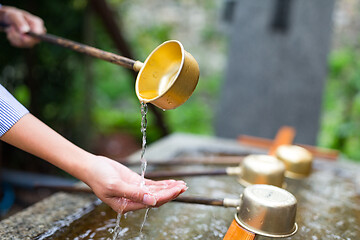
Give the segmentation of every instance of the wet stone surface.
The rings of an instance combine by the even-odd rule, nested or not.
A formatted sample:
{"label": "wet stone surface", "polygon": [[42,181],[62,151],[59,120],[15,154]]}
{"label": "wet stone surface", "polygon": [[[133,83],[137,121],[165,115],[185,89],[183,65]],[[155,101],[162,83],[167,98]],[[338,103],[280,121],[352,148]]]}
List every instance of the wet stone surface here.
{"label": "wet stone surface", "polygon": [[[360,239],[360,210],[359,179],[358,175],[360,167],[352,163],[339,161],[331,162],[318,159],[314,162],[314,171],[308,178],[301,180],[295,180],[287,179],[287,190],[294,194],[298,202],[297,222],[299,226],[299,230],[297,234],[286,239],[302,240],[307,239],[315,240],[320,239]],[[235,209],[219,207],[190,204],[171,202],[157,209],[151,209],[143,230],[143,237],[140,238],[140,228],[144,218],[145,210],[129,213],[120,221],[121,230],[120,239],[161,239],[222,239],[230,225],[236,211]],[[91,211],[64,227],[59,227],[55,233],[44,237],[41,239],[108,239],[113,235],[109,232],[115,227],[116,219],[116,213],[101,203]],[[192,150],[197,148],[203,151],[207,145],[212,153],[221,152],[222,145],[226,151],[244,151],[243,147],[239,146],[232,141],[217,140],[188,135],[174,135],[148,147],[148,160],[155,156],[158,162],[173,156],[178,156],[187,152],[199,154]],[[184,178],[190,189],[183,195],[219,198],[238,198],[244,188],[237,182],[235,177],[221,176],[190,177]],[[173,166],[165,169],[180,170],[195,170],[217,168],[206,166]],[[41,213],[35,212],[32,218],[42,218]],[[139,156],[133,155],[134,161],[139,161]],[[33,232],[30,225],[25,231]],[[54,214],[60,210],[54,207]],[[271,239],[269,238],[259,237],[258,239]],[[23,218],[25,227],[27,220]],[[62,211],[67,211],[65,205]],[[27,239],[19,237],[14,239]],[[5,227],[0,229],[6,231]]]}
{"label": "wet stone surface", "polygon": [[[299,226],[299,230],[297,234],[286,239],[360,239],[360,198],[356,195],[354,182],[350,173],[357,174],[350,169],[346,169],[348,176],[336,176],[337,169],[328,166],[339,166],[335,163],[323,162],[316,161],[316,165],[324,169],[314,171],[310,177],[304,180],[287,180],[287,189],[295,195],[298,201],[298,209],[297,222]],[[143,230],[144,235],[143,239],[222,239],[228,228],[233,218],[236,209],[180,203],[169,203],[157,209],[151,209],[148,219]],[[116,215],[113,211],[104,205],[100,205],[95,210],[54,235],[50,239],[73,239],[77,237],[81,239],[106,239],[111,236],[109,230],[115,226]],[[197,196],[238,198],[243,189],[233,177],[200,177],[184,178],[190,187],[186,195]],[[144,210],[128,214],[121,222],[121,239],[140,239],[139,229],[144,215]],[[257,239],[270,239],[264,237],[260,237]]]}
{"label": "wet stone surface", "polygon": [[0,222],[0,239],[26,240],[35,239],[35,237],[53,228],[54,230],[67,225],[83,215],[88,207],[93,205],[93,203],[96,199],[93,195],[85,194],[73,194],[57,193],[46,199]]}
{"label": "wet stone surface", "polygon": [[[121,221],[120,225],[122,229],[119,239],[127,239],[131,240],[142,239],[216,239],[221,239],[229,226],[236,211],[235,209],[228,209],[221,207],[216,207],[172,202],[157,209],[151,209],[144,227],[142,231],[144,237],[140,238],[140,228],[145,214],[145,210],[128,213]],[[116,215],[113,210],[102,204],[93,211],[76,221],[68,227],[62,229],[58,232],[46,239],[103,239],[112,238],[111,229],[115,227]],[[192,195],[213,197],[220,196],[238,198],[243,188],[232,178],[222,176],[222,177],[211,178],[207,177],[186,178],[189,188],[187,195]]]}

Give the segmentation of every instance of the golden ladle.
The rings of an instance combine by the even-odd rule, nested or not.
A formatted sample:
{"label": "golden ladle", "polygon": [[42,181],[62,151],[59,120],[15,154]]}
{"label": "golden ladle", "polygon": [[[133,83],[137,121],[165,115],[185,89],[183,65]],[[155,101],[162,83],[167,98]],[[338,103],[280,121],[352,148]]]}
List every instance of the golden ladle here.
{"label": "golden ladle", "polygon": [[[151,103],[164,110],[173,109],[181,105],[191,96],[197,85],[199,77],[199,68],[198,64],[192,55],[184,50],[183,44],[176,40],[170,40],[163,43],[156,48],[147,58],[144,63],[121,56],[73,41],[50,34],[38,34],[30,31],[26,34],[37,39],[73,50],[97,58],[113,63],[138,72],[135,89],[138,99],[142,102],[147,103]],[[8,25],[0,22],[0,30],[4,30]]]}

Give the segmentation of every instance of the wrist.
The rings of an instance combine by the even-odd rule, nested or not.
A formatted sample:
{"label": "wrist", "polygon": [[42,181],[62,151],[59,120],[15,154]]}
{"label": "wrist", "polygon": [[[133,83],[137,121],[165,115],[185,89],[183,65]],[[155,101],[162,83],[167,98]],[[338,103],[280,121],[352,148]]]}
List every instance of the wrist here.
{"label": "wrist", "polygon": [[5,9],[6,7],[0,4],[0,22],[5,22],[3,21],[4,17]]}
{"label": "wrist", "polygon": [[74,147],[76,148],[71,151],[69,151],[69,155],[63,157],[65,158],[60,161],[60,163],[64,165],[59,168],[63,168],[62,169],[81,181],[87,184],[88,184],[88,180],[90,177],[90,173],[93,165],[96,160],[96,156],[95,155],[75,146]]}
{"label": "wrist", "polygon": [[9,10],[12,11],[10,10],[15,8],[13,7],[11,7],[3,5],[0,4],[1,5],[0,8],[0,22],[4,23],[9,24],[9,23],[6,18],[7,18],[6,16]]}

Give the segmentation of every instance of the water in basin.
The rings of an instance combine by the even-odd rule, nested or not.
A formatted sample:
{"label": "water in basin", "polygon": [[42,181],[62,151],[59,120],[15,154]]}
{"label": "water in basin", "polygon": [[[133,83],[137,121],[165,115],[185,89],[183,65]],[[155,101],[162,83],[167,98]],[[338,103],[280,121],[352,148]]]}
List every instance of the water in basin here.
{"label": "water in basin", "polygon": [[[360,239],[360,198],[356,190],[359,183],[356,184],[358,168],[344,167],[332,162],[316,161],[315,165],[316,169],[306,180],[287,180],[287,190],[294,194],[298,201],[297,222],[299,226],[299,230],[297,234],[286,239],[302,240],[307,239],[315,240],[326,239]],[[144,237],[140,238],[140,228],[144,218],[145,210],[128,213],[120,222],[120,239],[150,239],[154,240],[169,239],[222,239],[231,223],[236,210],[220,207],[171,202],[157,209],[151,209],[142,231]],[[116,213],[105,205],[101,204],[95,208],[92,212],[88,213],[65,228],[60,229],[54,234],[46,239],[107,239],[112,237],[110,230],[116,226]],[[210,177],[189,177],[185,179],[189,187],[185,195],[219,198],[238,198],[243,189],[237,182],[235,177],[221,176],[212,176]],[[176,166],[173,170],[192,170],[209,169],[209,166]],[[264,237],[260,237],[257,239],[270,239]]]}

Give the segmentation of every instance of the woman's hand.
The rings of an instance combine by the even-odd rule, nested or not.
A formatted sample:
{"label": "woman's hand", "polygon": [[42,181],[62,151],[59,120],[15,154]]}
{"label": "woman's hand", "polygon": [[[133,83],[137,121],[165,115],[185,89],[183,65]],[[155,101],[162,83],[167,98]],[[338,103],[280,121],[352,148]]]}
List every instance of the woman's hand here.
{"label": "woman's hand", "polygon": [[3,135],[0,139],[14,146],[41,158],[66,171],[73,176],[86,183],[101,200],[107,204],[117,212],[125,212],[148,207],[157,207],[175,198],[187,189],[186,184],[182,181],[167,180],[159,181],[145,180],[145,187],[140,187],[141,176],[118,162],[102,156],[96,156],[76,146],[58,134],[31,114],[26,114],[10,129]]}
{"label": "woman's hand", "polygon": [[0,21],[10,26],[5,29],[7,37],[11,44],[16,47],[22,47],[24,48],[33,46],[40,41],[25,34],[30,31],[40,34],[42,34],[46,32],[43,21],[42,19],[23,10],[18,9],[13,7],[5,6],[0,7]]}
{"label": "woman's hand", "polygon": [[157,207],[175,198],[187,189],[186,185],[183,181],[167,180],[159,181],[145,180],[145,187],[140,187],[141,180],[141,176],[123,165],[117,162],[102,156],[95,156],[86,172],[84,180],[92,189],[98,197],[116,211],[124,213],[125,212],[150,207]]}

